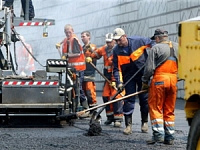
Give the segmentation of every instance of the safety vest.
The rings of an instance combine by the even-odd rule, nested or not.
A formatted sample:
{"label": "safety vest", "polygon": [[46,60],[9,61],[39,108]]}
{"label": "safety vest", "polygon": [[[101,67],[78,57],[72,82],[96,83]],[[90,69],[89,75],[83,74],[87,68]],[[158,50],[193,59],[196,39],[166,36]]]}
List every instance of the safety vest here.
{"label": "safety vest", "polygon": [[70,53],[75,54],[79,54],[79,56],[73,57],[69,57],[68,60],[68,64],[70,67],[74,67],[77,71],[82,71],[86,69],[85,58],[82,47],[80,44],[80,43],[77,37],[75,36],[77,35],[73,35],[72,38],[69,39],[67,38],[64,39],[63,44],[62,52],[63,54]]}
{"label": "safety vest", "polygon": [[170,55],[166,61],[165,61],[159,66],[155,69],[155,73],[154,73],[155,75],[165,73],[173,74],[177,74],[178,72],[178,65],[176,57],[175,59],[174,50],[172,44],[172,42],[170,41],[168,42],[163,42],[161,43],[165,43],[169,45],[170,49]]}

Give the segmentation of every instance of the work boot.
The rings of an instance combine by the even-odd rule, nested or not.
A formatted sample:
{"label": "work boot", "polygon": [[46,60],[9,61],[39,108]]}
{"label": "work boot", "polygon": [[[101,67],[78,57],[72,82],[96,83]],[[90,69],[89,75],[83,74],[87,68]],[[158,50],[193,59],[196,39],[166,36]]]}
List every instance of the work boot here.
{"label": "work boot", "polygon": [[142,124],[141,126],[141,130],[143,133],[147,133],[148,131],[148,113],[141,113],[142,122],[141,120]]}
{"label": "work boot", "polygon": [[149,123],[145,122],[143,124],[142,122],[141,131],[144,133],[148,133],[148,124]]}
{"label": "work boot", "polygon": [[113,121],[111,120],[107,120],[103,123],[106,125],[108,125],[112,124]]}
{"label": "work boot", "polygon": [[164,140],[164,144],[170,145],[174,145],[174,140]]}
{"label": "work boot", "polygon": [[128,125],[128,127],[127,125],[123,132],[126,136],[127,135],[132,134],[132,125]]}
{"label": "work boot", "polygon": [[103,123],[106,125],[108,125],[112,124],[112,123],[114,120],[114,116],[107,116],[107,120]]}
{"label": "work boot", "polygon": [[121,122],[119,121],[115,121],[114,123],[114,127],[116,127],[120,128],[121,126]]}
{"label": "work boot", "polygon": [[132,114],[128,115],[124,115],[125,119],[125,123],[126,127],[123,132],[126,136],[127,135],[132,134]]}
{"label": "work boot", "polygon": [[165,141],[162,139],[157,139],[157,140],[153,138],[151,139],[146,141],[146,143],[150,145],[151,144],[159,143],[163,143]]}

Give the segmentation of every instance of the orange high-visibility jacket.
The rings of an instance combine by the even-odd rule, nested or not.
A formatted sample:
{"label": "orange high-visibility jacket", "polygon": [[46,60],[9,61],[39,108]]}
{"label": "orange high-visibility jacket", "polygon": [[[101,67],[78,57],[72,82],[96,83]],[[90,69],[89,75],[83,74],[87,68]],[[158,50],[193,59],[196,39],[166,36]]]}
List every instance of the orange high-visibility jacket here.
{"label": "orange high-visibility jacket", "polygon": [[113,57],[113,50],[109,51],[108,52],[107,45],[105,45],[99,48],[95,51],[93,52],[95,53],[92,53],[91,57],[99,59],[103,56],[104,64],[104,74],[107,78],[106,72],[107,73],[111,75],[111,80],[113,81],[115,80],[112,73],[113,71],[113,61],[112,63]]}
{"label": "orange high-visibility jacket", "polygon": [[62,51],[63,55],[67,53],[78,54],[79,54],[78,56],[74,57],[69,57],[68,60],[68,64],[70,67],[74,67],[77,71],[82,71],[86,69],[85,58],[82,47],[78,39],[74,33],[73,35],[70,39],[66,38],[65,38],[63,42],[63,46]]}
{"label": "orange high-visibility jacket", "polygon": [[[121,46],[117,45],[114,49],[113,52],[113,66],[114,64],[113,73],[115,78],[117,82],[117,84],[122,83],[123,83],[123,79],[127,76],[135,74],[141,67],[143,67],[146,61],[147,55],[146,48],[148,47],[152,47],[154,44],[154,42],[148,38],[137,36],[132,36],[127,38],[128,42],[128,46],[126,47]],[[142,70],[133,78],[137,78],[142,74],[143,70],[142,68]]]}

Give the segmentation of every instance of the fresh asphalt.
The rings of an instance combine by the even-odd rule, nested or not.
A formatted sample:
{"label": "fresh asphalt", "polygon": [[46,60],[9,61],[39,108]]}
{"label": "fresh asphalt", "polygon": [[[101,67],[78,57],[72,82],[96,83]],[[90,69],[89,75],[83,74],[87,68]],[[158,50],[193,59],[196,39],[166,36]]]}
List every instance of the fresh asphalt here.
{"label": "fresh asphalt", "polygon": [[[148,123],[149,129],[149,133],[141,133],[141,123],[139,107],[138,100],[136,101],[135,110],[133,114],[133,123],[132,125],[133,129],[133,133],[130,135],[123,135],[123,130],[125,126],[123,121],[121,128],[116,128],[111,125],[107,126],[103,124],[106,119],[105,112],[104,110],[101,114],[102,118],[101,122],[102,132],[100,136],[85,136],[88,131],[90,118],[84,119],[77,119],[72,127],[64,122],[63,127],[59,128],[51,127],[40,127],[24,128],[22,127],[18,128],[14,127],[8,128],[1,128],[0,133],[0,149],[5,150],[40,150],[44,149],[49,150],[97,150],[170,150],[186,150],[187,139],[189,128],[187,121],[186,121],[184,109],[185,101],[181,99],[177,99],[176,103],[175,116],[176,116],[175,123],[175,145],[166,145],[157,143],[153,145],[147,145],[145,141],[152,137],[151,125],[150,122]],[[103,103],[101,93],[98,93],[97,99],[99,104]]]}

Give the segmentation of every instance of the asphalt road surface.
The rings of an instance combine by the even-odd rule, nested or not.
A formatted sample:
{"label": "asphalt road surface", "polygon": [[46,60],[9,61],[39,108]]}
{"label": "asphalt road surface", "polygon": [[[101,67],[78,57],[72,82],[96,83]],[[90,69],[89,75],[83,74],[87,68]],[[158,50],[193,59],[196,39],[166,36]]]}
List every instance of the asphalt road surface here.
{"label": "asphalt road surface", "polygon": [[[136,104],[136,108],[133,115],[133,133],[130,135],[123,135],[123,130],[125,126],[123,121],[123,128],[114,128],[113,125],[106,126],[103,124],[106,119],[105,112],[101,113],[102,118],[101,122],[102,132],[100,136],[88,136],[84,135],[88,132],[89,126],[89,119],[80,119],[76,120],[74,126],[70,126],[67,124],[63,123],[63,126],[59,128],[49,127],[33,127],[29,128],[25,127],[18,127],[0,128],[0,150],[169,150],[182,150],[186,149],[187,138],[189,129],[188,125],[185,118],[184,107],[184,100],[177,100],[175,114],[176,114],[175,129],[175,144],[173,145],[156,144],[152,145],[147,145],[146,140],[150,139],[152,135],[150,122],[149,125],[149,133],[141,133],[140,128],[141,125],[140,120],[140,115],[138,101]],[[98,104],[102,103],[102,100],[100,96],[98,96]]]}

